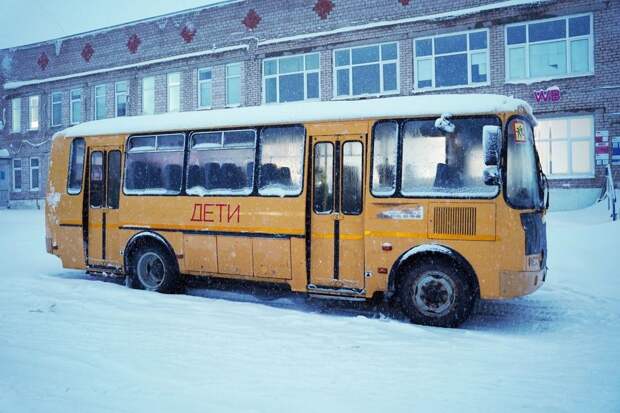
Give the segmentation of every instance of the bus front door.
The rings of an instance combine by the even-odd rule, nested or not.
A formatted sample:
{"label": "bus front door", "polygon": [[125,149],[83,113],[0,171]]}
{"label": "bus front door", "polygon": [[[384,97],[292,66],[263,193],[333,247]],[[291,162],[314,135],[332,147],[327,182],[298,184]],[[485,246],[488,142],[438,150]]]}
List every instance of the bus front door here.
{"label": "bus front door", "polygon": [[312,148],[311,234],[310,269],[311,289],[349,289],[361,293],[364,288],[364,226],[362,213],[363,201],[365,138],[359,135],[347,135],[332,137],[313,137]]}
{"label": "bus front door", "polygon": [[88,265],[92,267],[116,269],[121,268],[120,246],[118,237],[119,217],[118,211],[120,194],[122,157],[120,149],[116,147],[91,147],[89,151],[88,166],[88,236],[87,255]]}

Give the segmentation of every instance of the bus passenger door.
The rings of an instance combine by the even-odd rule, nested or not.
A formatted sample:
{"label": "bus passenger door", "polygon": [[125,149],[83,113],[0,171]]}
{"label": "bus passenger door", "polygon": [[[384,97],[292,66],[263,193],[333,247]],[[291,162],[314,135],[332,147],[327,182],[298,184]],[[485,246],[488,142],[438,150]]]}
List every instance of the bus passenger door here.
{"label": "bus passenger door", "polygon": [[363,200],[364,164],[365,143],[362,136],[313,137],[312,160],[311,241],[310,245],[311,273],[311,284],[317,288],[340,288],[358,290],[364,289],[364,227],[362,213]]}
{"label": "bus passenger door", "polygon": [[88,186],[88,256],[87,261],[89,266],[100,267],[120,268],[122,264],[120,254],[120,248],[118,236],[119,216],[118,211],[120,194],[122,157],[119,148],[103,147],[95,147],[90,149],[88,163],[89,167]]}

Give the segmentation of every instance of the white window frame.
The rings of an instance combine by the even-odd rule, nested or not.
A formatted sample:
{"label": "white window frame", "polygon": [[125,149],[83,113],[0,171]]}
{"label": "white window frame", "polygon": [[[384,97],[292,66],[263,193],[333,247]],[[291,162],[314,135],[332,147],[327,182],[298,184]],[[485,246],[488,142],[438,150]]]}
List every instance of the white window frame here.
{"label": "white window frame", "polygon": [[[29,174],[30,182],[30,191],[39,191],[40,189],[41,176],[40,171],[40,165],[41,165],[39,157],[32,157],[29,159],[29,163],[30,175]],[[33,187],[33,179],[32,179],[34,170],[35,171],[36,171],[38,177],[37,181],[39,185],[37,187]],[[34,160],[36,159],[38,163],[36,167],[32,165],[32,161]]]}
{"label": "white window frame", "polygon": [[[487,86],[491,85],[490,50],[490,34],[489,29],[483,29],[479,30],[471,30],[447,33],[439,35],[421,37],[413,39],[413,61],[414,83],[414,92],[421,91],[419,92],[434,90],[445,90],[467,88],[473,88]],[[435,58],[439,57],[455,55],[465,53],[467,56],[467,84],[451,86],[445,86],[437,87],[435,73]],[[454,36],[458,35],[466,35],[467,43],[467,48],[465,51],[437,54],[435,53],[434,40],[438,38]],[[485,82],[472,82],[471,64],[472,54],[478,54],[486,51],[487,79]],[[432,84],[430,87],[418,88],[418,76],[417,63],[421,60],[432,60],[432,76],[431,80]],[[478,33],[485,32],[487,39],[487,47],[484,49],[470,49],[470,44],[469,35],[473,33]],[[421,40],[426,40],[430,39],[432,43],[432,51],[431,55],[418,57],[416,51],[416,41]]]}
{"label": "white window frame", "polygon": [[11,99],[11,133],[21,133],[21,121],[22,121],[21,117],[22,113],[21,104],[21,97],[18,97]]}
{"label": "white window frame", "polygon": [[[547,137],[537,137],[535,141],[537,147],[542,144],[548,144],[549,162],[552,162],[551,142],[567,142],[567,156],[569,171],[565,174],[553,174],[548,167],[548,177],[550,180],[559,179],[564,179],[595,178],[595,158],[596,158],[594,138],[595,132],[594,115],[576,115],[574,116],[564,116],[539,118],[539,121],[556,121],[560,120],[566,122],[567,137],[560,139],[555,139],[551,140]],[[592,168],[590,173],[572,173],[572,142],[583,142],[588,141],[590,144],[590,152],[592,157],[591,162]],[[590,119],[592,127],[590,136],[571,137],[570,125],[570,121],[576,119]]]}
{"label": "white window frame", "polygon": [[[380,43],[366,44],[358,46],[340,48],[332,50],[332,78],[333,100],[357,98],[396,95],[400,94],[401,83],[400,82],[400,41],[381,42]],[[379,81],[381,89],[379,93],[354,95],[353,92],[353,72],[352,68],[356,66],[365,66],[372,64],[379,64],[380,70],[380,77]],[[397,53],[396,59],[385,60],[380,60],[375,63],[352,64],[352,50],[362,48],[373,46],[379,47],[379,51],[382,45],[395,44]],[[392,91],[383,91],[384,83],[383,66],[390,63],[396,63],[396,90]],[[337,82],[337,70],[347,68],[349,71],[349,94],[345,95],[338,95]],[[348,66],[336,66],[336,53],[343,50],[350,50],[350,61]]]}
{"label": "white window frame", "polygon": [[[211,109],[213,104],[213,71],[211,67],[206,67],[204,68],[199,68],[197,71],[197,99],[198,97],[197,105],[198,109]],[[201,106],[202,90],[201,86],[207,82],[210,86],[210,95],[209,99],[211,103],[209,106]],[[200,80],[200,73],[203,72],[207,72],[207,71],[211,73],[211,78],[207,80]]]}
{"label": "white window frame", "polygon": [[[114,87],[114,117],[124,117],[129,115],[129,81],[125,80],[115,82]],[[126,110],[125,115],[118,115],[118,96],[125,96],[125,102]],[[123,82],[126,86],[126,91],[122,92],[118,92],[117,88],[119,84],[123,84]]]}
{"label": "white window frame", "polygon": [[[237,107],[241,106],[241,86],[242,88],[241,79],[242,77],[241,62],[234,62],[226,64],[225,69],[225,89],[226,107]],[[228,80],[238,78],[239,98],[239,102],[233,103],[229,102],[229,93]],[[239,69],[239,75],[229,75],[229,67],[238,65]]]}
{"label": "white window frame", "polygon": [[[73,125],[81,123],[83,121],[82,116],[83,118],[82,95],[82,89],[80,88],[74,88],[76,89],[71,89],[69,93],[70,107],[70,124]],[[79,102],[80,108],[80,119],[77,121],[75,121],[74,116],[74,112],[73,105],[75,102]],[[77,92],[75,91],[79,91],[80,95],[79,99],[74,99],[73,96],[73,92]]]}
{"label": "white window frame", "polygon": [[[50,94],[50,127],[57,127],[62,125],[63,117],[62,109],[63,97],[63,92],[59,91],[55,91]],[[60,106],[60,123],[54,123],[54,108],[57,104]],[[59,101],[55,101],[55,97],[59,97]]]}
{"label": "white window frame", "polygon": [[[141,110],[143,115],[153,115],[155,112],[155,104],[156,100],[155,98],[156,76],[147,76],[141,79],[142,96],[142,101]],[[152,107],[152,111],[145,111],[145,102],[147,102],[147,91],[152,92],[149,100]],[[152,88],[146,88],[145,84],[147,80],[152,82]]]}
{"label": "white window frame", "polygon": [[[22,192],[23,186],[23,180],[22,167],[23,169],[22,163],[22,159],[13,159],[12,162],[13,184],[12,183],[13,188],[13,192]],[[18,189],[16,186],[16,176],[19,171],[20,181],[20,186]],[[16,162],[19,162],[19,166],[17,168],[16,166]]]}
{"label": "white window frame", "polygon": [[[303,90],[304,98],[300,101],[320,101],[321,97],[321,81],[320,52],[310,52],[305,54],[287,55],[264,59],[262,63],[262,103],[270,105],[274,104],[291,103],[293,102],[280,102],[279,84],[281,75],[299,74],[303,74],[304,78],[304,92]],[[280,64],[280,60],[295,57],[302,57],[304,62],[304,66],[303,70],[295,72],[291,72],[284,74],[280,74],[279,66]],[[318,98],[308,98],[307,81],[308,74],[318,74]],[[267,92],[267,80],[276,78],[276,102],[266,102]],[[310,55],[317,55],[319,62],[319,67],[316,69],[307,69],[305,65],[306,57]],[[278,69],[276,74],[266,75],[265,68],[266,64],[272,61],[276,61]]]}
{"label": "white window frame", "polygon": [[[167,82],[167,112],[180,112],[181,110],[182,97],[181,96],[181,72],[172,72],[167,74],[166,78]],[[171,90],[173,89],[178,90],[178,101],[173,103],[172,98]],[[172,110],[172,104],[174,103],[179,106]],[[178,75],[178,81],[172,79]]]}
{"label": "white window frame", "polygon": [[[582,13],[573,15],[561,16],[545,19],[527,21],[506,25],[504,29],[505,73],[505,83],[520,83],[537,80],[541,81],[555,79],[559,79],[588,76],[594,75],[595,70],[594,65],[594,25],[592,13]],[[542,44],[560,41],[561,39],[557,39],[534,42],[530,43],[528,25],[533,24],[564,19],[566,26],[566,35],[564,38],[566,50],[566,63],[567,73],[564,75],[536,77],[530,77],[529,51],[530,44]],[[586,39],[589,41],[589,72],[571,74],[571,49],[569,42],[575,40]],[[509,54],[510,50],[522,47],[525,49],[525,60],[524,58],[526,78],[510,79],[510,67]],[[590,31],[589,35],[585,35],[570,37],[569,28],[569,18],[582,17],[585,16],[590,16]],[[508,43],[508,28],[525,25],[525,31],[526,39],[525,43],[510,45]]]}
{"label": "white window frame", "polygon": [[32,95],[28,97],[28,106],[29,110],[28,121],[28,130],[34,131],[39,129],[40,125],[40,95]]}
{"label": "white window frame", "polygon": [[[108,114],[107,105],[107,84],[100,84],[94,86],[93,97],[93,119],[98,120],[107,118],[107,112]],[[98,111],[98,107],[97,100],[98,97],[103,97],[104,117],[99,118],[97,115]],[[98,95],[98,90],[103,90],[103,96]]]}

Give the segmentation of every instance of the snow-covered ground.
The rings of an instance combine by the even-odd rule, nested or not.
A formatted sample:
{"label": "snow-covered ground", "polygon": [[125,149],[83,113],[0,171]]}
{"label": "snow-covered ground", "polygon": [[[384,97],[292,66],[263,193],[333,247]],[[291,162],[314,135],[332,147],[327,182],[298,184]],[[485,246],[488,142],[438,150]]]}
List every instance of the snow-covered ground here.
{"label": "snow-covered ground", "polygon": [[35,210],[0,210],[0,412],[293,412],[535,411],[620,412],[620,222],[610,223],[606,209],[600,205],[585,210],[549,214],[549,271],[547,284],[533,295],[509,301],[480,303],[470,321],[460,329],[442,329],[418,326],[385,316],[385,309],[366,305],[329,307],[289,293],[273,297],[260,290],[253,294],[239,288],[235,293],[198,285],[186,295],[164,295],[129,289],[116,282],[62,269],[58,260],[44,252],[43,213]]}

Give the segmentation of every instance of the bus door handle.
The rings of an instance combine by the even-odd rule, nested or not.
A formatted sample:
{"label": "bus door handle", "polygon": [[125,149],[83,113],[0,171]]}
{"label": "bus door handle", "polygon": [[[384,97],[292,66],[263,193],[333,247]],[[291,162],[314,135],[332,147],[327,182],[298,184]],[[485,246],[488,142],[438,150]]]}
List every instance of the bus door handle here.
{"label": "bus door handle", "polygon": [[339,221],[343,219],[343,215],[342,214],[338,212],[334,212],[333,214],[332,212],[332,216],[334,220],[335,221]]}

